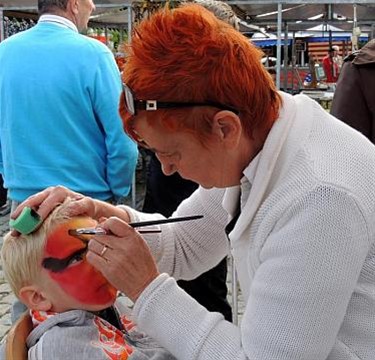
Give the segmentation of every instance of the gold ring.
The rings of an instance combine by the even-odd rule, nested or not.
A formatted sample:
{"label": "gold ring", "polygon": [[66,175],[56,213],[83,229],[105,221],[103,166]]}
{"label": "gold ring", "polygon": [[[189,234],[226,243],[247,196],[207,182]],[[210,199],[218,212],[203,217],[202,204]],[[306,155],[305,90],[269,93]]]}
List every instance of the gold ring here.
{"label": "gold ring", "polygon": [[102,250],[100,254],[101,257],[103,257],[106,252],[108,249],[109,248],[105,245]]}

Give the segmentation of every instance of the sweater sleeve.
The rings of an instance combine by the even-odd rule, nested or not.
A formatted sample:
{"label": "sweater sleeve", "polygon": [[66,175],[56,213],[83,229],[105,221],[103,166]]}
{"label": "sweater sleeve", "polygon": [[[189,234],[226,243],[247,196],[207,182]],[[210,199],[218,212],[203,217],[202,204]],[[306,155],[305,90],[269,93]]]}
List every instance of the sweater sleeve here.
{"label": "sweater sleeve", "polygon": [[95,112],[97,119],[101,126],[105,135],[105,141],[107,149],[107,170],[106,172],[107,182],[113,194],[117,198],[125,196],[129,193],[137,160],[138,152],[136,144],[124,132],[121,119],[119,113],[119,100],[122,89],[120,74],[112,54],[106,49],[100,49],[97,54],[97,63],[95,79],[95,85],[93,91],[93,99]]}
{"label": "sweater sleeve", "polygon": [[250,289],[251,294],[247,305],[246,322],[243,326],[250,341],[246,342],[246,351],[251,359],[306,359],[322,360],[327,358],[337,339],[337,335],[344,319],[350,299],[355,289],[358,278],[370,247],[368,228],[363,211],[358,206],[354,198],[343,191],[328,186],[319,187],[308,193],[288,209],[285,215],[280,219],[262,247],[260,254],[260,263]]}
{"label": "sweater sleeve", "polygon": [[[224,189],[215,189],[207,190],[199,187],[190,197],[184,200],[172,215],[174,217],[196,215],[203,215],[203,218],[198,220],[165,224],[160,227],[162,231],[160,235],[156,234],[143,235],[149,246],[157,262],[159,271],[167,273],[178,279],[190,280],[195,278],[199,275],[215,266],[228,254],[229,248],[229,243],[224,230],[228,216],[222,205],[222,201],[224,193]],[[161,215],[151,214],[147,214],[133,210],[129,207],[124,207],[131,217],[131,221],[141,221],[151,219],[163,218]]]}
{"label": "sweater sleeve", "polygon": [[184,360],[191,359],[203,360],[213,359],[230,360],[237,359],[268,360],[272,359],[285,360],[322,360],[327,358],[335,342],[367,253],[370,247],[367,229],[363,214],[351,197],[338,191],[331,191],[324,187],[308,194],[282,214],[260,249],[260,263],[255,273],[245,311],[240,328],[224,320],[220,315],[208,312],[178,287],[174,281],[165,274],[160,275],[144,292],[137,301],[134,308],[139,326],[180,359]]}

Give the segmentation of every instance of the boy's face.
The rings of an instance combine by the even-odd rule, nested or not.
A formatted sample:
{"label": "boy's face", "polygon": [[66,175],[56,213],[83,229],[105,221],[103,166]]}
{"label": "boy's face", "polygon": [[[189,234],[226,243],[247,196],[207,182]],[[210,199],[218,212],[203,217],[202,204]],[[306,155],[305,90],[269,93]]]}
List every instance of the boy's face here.
{"label": "boy's face", "polygon": [[80,240],[79,238],[69,235],[69,229],[75,229],[83,227],[94,227],[98,224],[93,219],[86,217],[82,217],[69,220],[55,227],[47,236],[46,247],[45,245],[41,280],[45,295],[51,300],[54,308],[50,310],[59,312],[71,309],[82,309],[94,311],[100,310],[112,305],[116,297],[117,290],[106,280],[102,274],[86,261],[86,251],[87,241]]}

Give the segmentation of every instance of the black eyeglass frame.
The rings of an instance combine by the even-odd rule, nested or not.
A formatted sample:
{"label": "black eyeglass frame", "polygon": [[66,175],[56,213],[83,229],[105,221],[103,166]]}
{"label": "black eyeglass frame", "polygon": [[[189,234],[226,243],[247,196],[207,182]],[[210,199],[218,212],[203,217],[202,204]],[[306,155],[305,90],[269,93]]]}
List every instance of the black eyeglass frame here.
{"label": "black eyeglass frame", "polygon": [[222,110],[227,110],[232,112],[238,115],[239,111],[230,106],[215,102],[208,101],[206,102],[169,102],[154,100],[140,100],[135,98],[131,89],[124,83],[122,84],[125,102],[125,107],[127,111],[131,116],[135,116],[137,114],[137,110],[155,111],[159,109],[168,109],[181,108],[203,106],[209,106],[218,108]]}

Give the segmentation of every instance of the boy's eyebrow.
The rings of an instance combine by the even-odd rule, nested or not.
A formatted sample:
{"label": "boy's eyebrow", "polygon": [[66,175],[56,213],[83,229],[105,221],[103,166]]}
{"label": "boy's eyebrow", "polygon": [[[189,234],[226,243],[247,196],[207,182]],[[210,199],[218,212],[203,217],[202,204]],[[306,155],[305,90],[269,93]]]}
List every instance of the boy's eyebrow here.
{"label": "boy's eyebrow", "polygon": [[53,272],[60,272],[66,269],[69,265],[71,261],[74,257],[84,255],[88,250],[88,243],[86,243],[86,246],[76,251],[70,255],[62,259],[54,258],[52,257],[44,258],[42,262],[42,265],[44,268]]}

